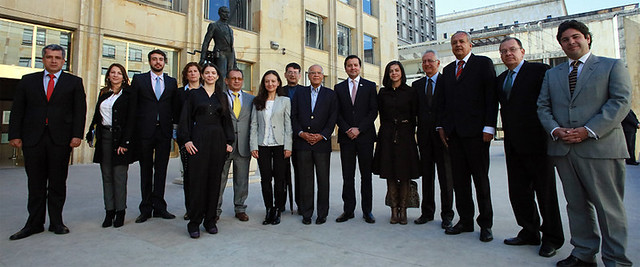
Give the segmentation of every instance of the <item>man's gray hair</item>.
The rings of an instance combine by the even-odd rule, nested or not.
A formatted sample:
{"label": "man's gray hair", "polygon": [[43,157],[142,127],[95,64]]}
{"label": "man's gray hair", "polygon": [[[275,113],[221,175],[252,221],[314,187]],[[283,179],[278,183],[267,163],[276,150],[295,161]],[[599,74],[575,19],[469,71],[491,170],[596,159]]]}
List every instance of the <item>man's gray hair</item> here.
{"label": "man's gray hair", "polygon": [[65,59],[66,59],[65,55],[65,51],[63,47],[57,44],[49,44],[42,48],[42,56],[44,59],[46,51],[47,50],[58,51],[62,51],[62,58]]}
{"label": "man's gray hair", "polygon": [[436,58],[437,59],[438,59],[438,55],[436,51],[432,49],[427,49],[423,54],[423,56],[429,53],[433,53]]}
{"label": "man's gray hair", "polygon": [[468,32],[464,31],[458,31],[454,33],[451,37],[452,38],[456,35],[460,34],[464,34],[467,38],[468,41],[471,42],[471,36]]}
{"label": "man's gray hair", "polygon": [[323,67],[318,64],[314,64],[310,66],[308,70],[309,72],[311,68],[315,66],[319,67],[320,68],[322,73],[324,74]]}

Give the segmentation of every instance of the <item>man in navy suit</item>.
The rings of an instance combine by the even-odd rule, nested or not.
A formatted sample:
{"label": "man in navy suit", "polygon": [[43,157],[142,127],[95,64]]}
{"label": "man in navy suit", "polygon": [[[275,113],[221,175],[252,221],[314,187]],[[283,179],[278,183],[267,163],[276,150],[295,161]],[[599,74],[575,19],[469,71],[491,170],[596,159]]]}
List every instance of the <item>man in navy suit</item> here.
{"label": "man in navy suit", "polygon": [[[301,215],[300,209],[301,205],[301,199],[300,201],[301,194],[300,190],[301,188],[299,180],[298,169],[296,159],[297,159],[296,154],[292,151],[292,156],[284,160],[287,162],[286,171],[287,190],[292,190],[293,186],[294,198],[296,200],[288,200],[291,201],[295,201],[296,205],[298,208],[298,215]],[[301,77],[301,67],[298,63],[292,62],[287,64],[285,68],[285,77],[287,81],[287,85],[282,87],[285,94],[291,100],[295,94],[298,89],[304,87],[298,84]],[[293,177],[294,182],[292,186],[292,179],[291,164],[293,167]],[[281,211],[284,211],[284,207],[280,207]],[[294,137],[296,134],[294,132]]]}
{"label": "man in navy suit", "polygon": [[412,83],[412,86],[416,91],[419,103],[417,136],[418,146],[420,150],[420,159],[422,167],[422,195],[421,216],[413,222],[417,224],[424,224],[434,219],[435,207],[434,183],[436,167],[437,165],[437,175],[440,189],[441,211],[441,227],[444,229],[451,227],[454,215],[453,206],[453,182],[451,172],[451,166],[449,150],[441,141],[436,128],[436,124],[438,105],[437,99],[442,96],[444,82],[439,72],[440,62],[434,50],[427,50],[422,57],[422,67],[426,76]]}
{"label": "man in navy suit", "polygon": [[57,234],[64,234],[69,233],[69,229],[63,224],[62,211],[66,196],[66,183],[70,154],[73,148],[80,145],[85,125],[86,107],[86,98],[81,78],[62,71],[65,60],[65,51],[60,45],[47,45],[42,50],[42,57],[45,70],[23,76],[18,85],[11,112],[8,137],[10,146],[23,149],[25,168],[28,178],[28,207],[29,216],[25,225],[20,231],[11,236],[9,240],[17,240],[44,231],[45,215],[48,204],[50,224],[49,230]]}
{"label": "man in navy suit", "polygon": [[501,114],[504,133],[504,146],[508,178],[509,196],[516,221],[522,228],[516,237],[505,239],[504,243],[508,245],[539,245],[542,238],[539,256],[550,257],[556,254],[556,250],[563,245],[564,237],[558,204],[554,168],[548,156],[546,146],[547,136],[537,116],[537,100],[545,73],[549,68],[547,64],[524,61],[525,51],[519,39],[508,37],[501,42],[499,50],[503,62],[508,69],[498,76],[496,87],[496,93],[501,105]]}
{"label": "man in navy suit", "polygon": [[179,108],[181,103],[175,79],[162,72],[166,62],[166,54],[160,50],[151,50],[148,55],[148,59],[151,68],[150,72],[133,75],[131,89],[137,97],[137,124],[136,131],[140,149],[139,153],[141,181],[141,195],[142,199],[139,208],[141,213],[134,222],[139,223],[144,222],[152,216],[167,219],[172,219],[176,217],[167,211],[167,204],[164,198],[166,175],[172,139],[175,135],[179,118]]}
{"label": "man in navy suit", "polygon": [[340,154],[343,178],[343,184],[342,197],[344,202],[343,213],[337,218],[335,222],[344,222],[354,217],[354,212],[356,204],[355,185],[354,177],[357,157],[361,176],[361,203],[364,220],[368,223],[375,223],[375,219],[372,213],[372,169],[373,149],[376,136],[374,122],[378,114],[375,83],[360,77],[361,59],[355,55],[351,55],[345,58],[344,66],[349,78],[335,85],[334,89],[338,101],[339,111],[337,119],[338,128],[338,141],[340,145]]}
{"label": "man in navy suit", "polygon": [[308,77],[312,86],[300,88],[296,91],[292,101],[292,128],[295,135],[293,147],[297,156],[302,194],[301,199],[302,205],[300,209],[303,217],[302,224],[311,224],[311,220],[314,210],[314,168],[317,175],[318,193],[317,199],[318,205],[316,224],[325,224],[329,208],[329,176],[331,149],[331,136],[335,127],[338,111],[338,107],[335,92],[327,87],[322,86],[324,76],[322,67],[318,65],[312,65],[308,71]]}

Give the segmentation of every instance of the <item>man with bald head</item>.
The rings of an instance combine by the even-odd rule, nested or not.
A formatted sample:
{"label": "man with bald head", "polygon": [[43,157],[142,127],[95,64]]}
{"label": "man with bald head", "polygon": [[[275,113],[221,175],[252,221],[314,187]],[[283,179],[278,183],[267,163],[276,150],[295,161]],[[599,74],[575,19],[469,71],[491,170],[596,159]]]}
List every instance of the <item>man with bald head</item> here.
{"label": "man with bald head", "polygon": [[298,88],[292,99],[292,108],[291,117],[294,136],[293,148],[297,156],[297,162],[299,170],[301,191],[301,206],[299,210],[303,217],[303,224],[310,224],[314,209],[314,168],[316,175],[318,188],[317,193],[317,199],[318,207],[316,224],[322,224],[326,222],[329,206],[329,175],[331,148],[331,136],[336,124],[338,110],[337,99],[334,91],[322,85],[324,77],[323,68],[319,65],[312,65],[308,70],[308,76],[311,86]]}

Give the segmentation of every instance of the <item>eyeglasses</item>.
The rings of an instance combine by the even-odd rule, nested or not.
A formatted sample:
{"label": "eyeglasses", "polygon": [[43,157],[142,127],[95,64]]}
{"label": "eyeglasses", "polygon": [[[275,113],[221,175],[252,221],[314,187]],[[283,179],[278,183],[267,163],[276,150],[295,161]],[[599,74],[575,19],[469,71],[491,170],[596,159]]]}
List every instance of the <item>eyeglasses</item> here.
{"label": "eyeglasses", "polygon": [[423,60],[422,62],[423,64],[428,63],[435,63],[440,61],[438,60],[433,60],[429,59],[431,60]]}
{"label": "eyeglasses", "polygon": [[296,75],[300,73],[297,71],[288,71],[284,74],[289,75]]}
{"label": "eyeglasses", "polygon": [[322,72],[309,72],[309,75],[321,75],[324,73]]}
{"label": "eyeglasses", "polygon": [[508,49],[500,49],[499,51],[501,55],[507,54],[507,52],[515,53],[517,51],[523,48],[513,47],[512,47]]}

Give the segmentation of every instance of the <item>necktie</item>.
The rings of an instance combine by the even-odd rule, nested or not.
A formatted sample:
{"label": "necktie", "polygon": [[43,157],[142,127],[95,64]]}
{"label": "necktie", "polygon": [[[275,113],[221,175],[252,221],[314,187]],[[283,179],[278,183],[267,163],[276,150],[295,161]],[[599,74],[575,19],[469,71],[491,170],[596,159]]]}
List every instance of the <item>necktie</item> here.
{"label": "necktie", "polygon": [[433,90],[433,80],[430,78],[428,78],[428,81],[426,89],[426,93],[428,105],[431,106],[432,102]]}
{"label": "necktie", "polygon": [[458,65],[457,68],[456,75],[456,79],[458,79],[462,72],[463,66],[465,62],[462,60],[460,60],[457,65]]}
{"label": "necktie", "polygon": [[569,81],[569,88],[572,96],[577,82],[577,77],[578,67],[581,62],[577,60],[571,64],[572,66],[572,71],[570,72],[568,77]]}
{"label": "necktie", "polygon": [[352,104],[355,104],[356,95],[357,91],[357,85],[355,80],[352,80],[352,85],[351,96]]}
{"label": "necktie", "polygon": [[160,77],[156,77],[155,87],[154,89],[156,97],[159,100],[161,96],[162,93],[161,88],[161,81]]}
{"label": "necktie", "polygon": [[239,93],[233,92],[235,93],[231,93],[234,95],[233,106],[233,111],[237,119],[238,117],[239,119],[239,115],[241,110],[241,103],[239,97]]}
{"label": "necktie", "polygon": [[47,101],[49,101],[51,96],[54,89],[55,83],[55,75],[53,74],[48,74],[48,75],[50,79],[47,86]]}
{"label": "necktie", "polygon": [[509,71],[506,78],[505,83],[503,87],[503,90],[505,94],[507,99],[509,99],[512,87],[513,81],[513,76],[514,72],[510,70]]}

